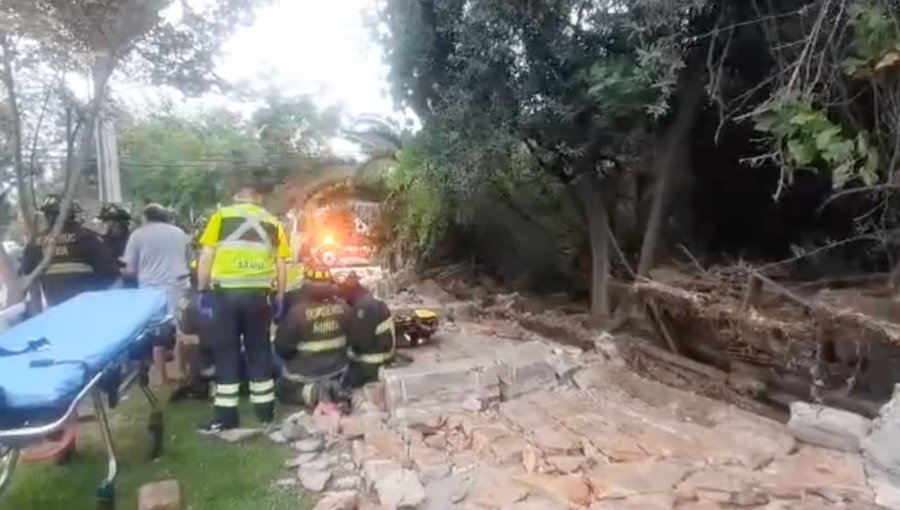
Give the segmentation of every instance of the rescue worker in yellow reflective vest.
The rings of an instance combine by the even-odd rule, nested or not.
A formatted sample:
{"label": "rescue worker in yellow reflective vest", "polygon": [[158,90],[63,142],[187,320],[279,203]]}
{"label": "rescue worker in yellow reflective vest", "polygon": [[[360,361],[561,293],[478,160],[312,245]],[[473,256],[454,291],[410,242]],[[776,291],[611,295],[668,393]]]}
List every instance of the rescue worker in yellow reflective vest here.
{"label": "rescue worker in yellow reflective vest", "polygon": [[304,281],[304,266],[302,262],[298,261],[293,261],[287,264],[287,278],[285,300],[285,310],[289,310],[292,306],[300,297]]}
{"label": "rescue worker in yellow reflective vest", "polygon": [[359,277],[355,272],[351,272],[341,286],[341,295],[352,308],[348,335],[349,345],[348,354],[350,363],[347,381],[351,387],[356,387],[377,380],[379,369],[392,361],[396,347],[394,322],[389,308],[384,302],[374,297],[361,283]]}
{"label": "rescue worker in yellow reflective vest", "polygon": [[280,401],[287,404],[313,407],[322,402],[329,402],[340,405],[349,405],[349,394],[343,386],[348,364],[347,357],[347,333],[350,308],[338,295],[338,291],[331,274],[327,268],[308,267],[304,275],[304,283],[297,299],[287,311],[276,332],[275,350],[283,365],[278,387],[278,396]]}
{"label": "rescue worker in yellow reflective vest", "polygon": [[[108,288],[117,280],[118,272],[114,259],[98,233],[86,228],[82,224],[82,211],[79,205],[73,201],[53,252],[50,264],[40,279],[48,306],[53,306],[83,292]],[[49,247],[49,235],[59,215],[62,199],[57,195],[47,195],[40,208],[46,220],[46,228],[37,238],[30,241],[23,251],[21,270],[22,274],[28,274],[40,264],[45,249]]]}
{"label": "rescue worker in yellow reflective vest", "polygon": [[[272,349],[269,332],[272,319],[278,320],[283,310],[285,279],[285,260],[291,255],[283,228],[275,217],[258,205],[262,198],[260,190],[246,185],[235,196],[235,204],[221,209],[211,217],[200,239],[201,251],[198,263],[199,308],[203,314],[211,309],[214,326],[213,348],[216,376],[214,404],[217,418],[200,428],[200,432],[213,434],[239,426],[238,406],[241,381],[242,347],[245,355],[251,402],[260,420],[266,424],[274,420],[274,390]],[[277,277],[275,296],[271,296],[270,284]]]}

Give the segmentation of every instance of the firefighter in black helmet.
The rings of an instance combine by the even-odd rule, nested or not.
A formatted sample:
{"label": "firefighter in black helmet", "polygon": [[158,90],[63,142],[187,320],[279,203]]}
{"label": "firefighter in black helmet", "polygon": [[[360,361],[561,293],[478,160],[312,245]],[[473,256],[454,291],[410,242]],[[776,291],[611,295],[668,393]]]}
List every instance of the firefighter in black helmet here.
{"label": "firefighter in black helmet", "polygon": [[[83,213],[78,203],[73,201],[54,249],[50,263],[40,279],[48,305],[53,306],[83,292],[108,288],[117,279],[118,273],[114,260],[99,234],[83,226],[82,219]],[[49,235],[60,214],[61,198],[57,195],[47,195],[40,208],[46,220],[45,231],[29,242],[24,251],[21,270],[22,274],[29,274],[39,265],[50,242]]]}
{"label": "firefighter in black helmet", "polygon": [[275,340],[275,351],[284,363],[277,390],[278,397],[283,403],[313,407],[323,401],[345,406],[349,405],[349,393],[343,385],[348,365],[347,359],[349,307],[340,297],[330,271],[323,267],[307,267],[304,276],[304,283],[296,299],[279,324]]}
{"label": "firefighter in black helmet", "polygon": [[[124,253],[131,231],[131,213],[118,203],[107,203],[102,206],[98,219],[104,222],[106,226],[106,232],[103,236],[104,241],[114,260],[120,269],[124,267],[124,263],[121,259]],[[137,287],[137,283],[136,278],[123,276],[123,284],[127,287]]]}
{"label": "firefighter in black helmet", "polygon": [[348,340],[349,370],[347,379],[350,386],[357,387],[376,380],[380,368],[390,363],[393,359],[396,347],[395,330],[393,318],[390,310],[384,302],[374,297],[362,284],[359,277],[355,272],[351,272],[340,286],[341,295],[352,307],[351,318],[349,322]]}
{"label": "firefighter in black helmet", "polygon": [[130,233],[131,213],[119,204],[113,203],[107,203],[102,206],[98,219],[102,221],[106,224],[106,232],[103,237],[113,256],[118,261],[124,252]]}

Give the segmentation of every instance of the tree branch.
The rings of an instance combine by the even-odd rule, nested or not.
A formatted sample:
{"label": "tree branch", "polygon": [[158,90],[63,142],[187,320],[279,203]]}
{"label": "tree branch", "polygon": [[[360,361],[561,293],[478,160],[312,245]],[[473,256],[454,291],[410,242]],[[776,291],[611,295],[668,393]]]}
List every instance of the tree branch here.
{"label": "tree branch", "polygon": [[73,165],[67,166],[65,191],[60,208],[60,213],[53,224],[42,251],[42,260],[34,270],[23,278],[21,289],[28,289],[46,270],[50,263],[61,233],[69,214],[80,179],[86,166],[90,145],[88,141],[99,116],[104,96],[105,88],[111,74],[111,67],[107,67],[97,75],[94,86],[94,95],[89,107],[87,121],[78,147],[77,154]]}

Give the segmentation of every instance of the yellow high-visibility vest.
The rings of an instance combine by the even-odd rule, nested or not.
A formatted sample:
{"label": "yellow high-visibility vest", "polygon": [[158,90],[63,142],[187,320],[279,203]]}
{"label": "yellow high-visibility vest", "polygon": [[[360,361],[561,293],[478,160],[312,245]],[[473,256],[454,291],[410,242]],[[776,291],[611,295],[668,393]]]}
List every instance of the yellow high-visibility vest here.
{"label": "yellow high-visibility vest", "polygon": [[275,258],[278,239],[279,224],[276,218],[260,207],[248,204],[241,204],[223,208],[217,213],[221,215],[222,224],[213,264],[211,277],[214,284],[223,288],[268,288],[275,277]]}
{"label": "yellow high-visibility vest", "polygon": [[287,279],[286,290],[291,291],[299,289],[303,284],[305,279],[304,276],[304,265],[301,263],[289,263],[287,267]]}

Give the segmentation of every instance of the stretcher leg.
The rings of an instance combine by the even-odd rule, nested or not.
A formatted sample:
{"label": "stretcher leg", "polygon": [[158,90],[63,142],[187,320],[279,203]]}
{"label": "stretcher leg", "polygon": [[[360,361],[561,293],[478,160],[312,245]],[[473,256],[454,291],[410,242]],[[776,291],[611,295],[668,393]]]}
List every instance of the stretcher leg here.
{"label": "stretcher leg", "polygon": [[92,396],[93,402],[98,423],[100,426],[108,456],[108,470],[106,478],[100,485],[97,492],[98,500],[98,510],[114,510],[115,506],[115,480],[117,473],[118,466],[115,448],[109,423],[104,404],[103,403],[100,391],[93,391]]}
{"label": "stretcher leg", "polygon": [[151,412],[148,427],[148,437],[149,455],[152,460],[159,458],[162,454],[164,449],[164,423],[163,414],[157,398],[147,384],[141,384],[140,387],[151,406]]}
{"label": "stretcher leg", "polygon": [[7,487],[13,476],[17,468],[20,452],[20,450],[15,448],[0,447],[0,494],[2,494]]}

